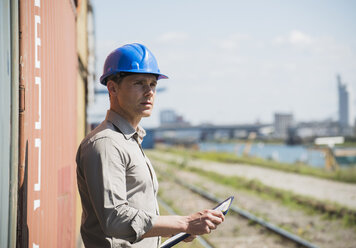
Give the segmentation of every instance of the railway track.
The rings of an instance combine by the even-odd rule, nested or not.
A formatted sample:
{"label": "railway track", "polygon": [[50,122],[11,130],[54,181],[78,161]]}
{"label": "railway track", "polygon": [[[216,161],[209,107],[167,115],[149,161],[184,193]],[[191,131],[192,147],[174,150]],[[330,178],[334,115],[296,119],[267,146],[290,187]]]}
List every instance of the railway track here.
{"label": "railway track", "polygon": [[[173,215],[177,215],[177,213],[165,202],[162,198],[158,197],[158,200],[160,204],[169,214]],[[205,239],[200,236],[197,236],[197,239],[200,245],[205,248],[214,248],[213,246],[208,243]]]}
{"label": "railway track", "polygon": [[[282,245],[282,247],[301,247],[314,248],[319,247],[309,242],[298,236],[287,231],[252,214],[247,211],[237,207],[238,206],[234,205],[230,209],[230,213],[232,212],[242,217],[248,221],[250,226],[257,224],[268,231],[281,237],[282,243],[287,240],[286,244]],[[174,183],[207,200],[211,202],[217,203],[223,200],[208,192],[196,186],[174,177],[172,175],[165,172],[159,169],[158,174],[162,175],[165,178],[171,178],[172,183]],[[214,242],[207,242],[208,238],[206,239],[201,238],[197,241],[199,241],[203,248],[219,247],[211,244]],[[162,206],[165,208],[170,208],[169,212],[174,210],[167,205],[169,205],[165,200],[161,198]],[[236,218],[236,216],[231,216],[227,218]],[[220,247],[225,247],[224,245]],[[250,247],[254,247],[253,245]],[[258,232],[261,233],[261,231]]]}

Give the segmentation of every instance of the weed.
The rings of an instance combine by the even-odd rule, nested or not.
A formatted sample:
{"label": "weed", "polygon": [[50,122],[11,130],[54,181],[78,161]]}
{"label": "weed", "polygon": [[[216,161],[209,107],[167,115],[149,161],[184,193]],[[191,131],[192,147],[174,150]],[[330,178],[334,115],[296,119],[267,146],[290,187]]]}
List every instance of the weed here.
{"label": "weed", "polygon": [[354,166],[349,167],[345,168],[340,168],[334,171],[330,171],[323,168],[317,168],[301,163],[290,164],[286,163],[282,163],[278,162],[255,157],[242,157],[231,153],[215,152],[205,152],[182,149],[166,148],[162,151],[164,151],[172,153],[183,156],[185,163],[191,158],[201,159],[229,163],[238,163],[244,165],[253,165],[273,169],[307,175],[313,176],[326,179],[351,183],[356,183],[356,167]]}
{"label": "weed", "polygon": [[[232,187],[236,189],[242,189],[246,191],[252,192],[268,199],[276,200],[286,206],[293,208],[297,208],[302,210],[309,214],[322,214],[327,219],[342,219],[344,224],[347,226],[356,226],[356,211],[340,206],[336,203],[324,202],[308,197],[295,194],[289,191],[274,188],[263,184],[257,180],[249,180],[242,177],[234,176],[225,176],[215,172],[205,170],[195,167],[185,166],[184,170],[199,174],[199,175],[207,178],[210,180],[220,184]],[[177,162],[169,161],[165,161],[155,156],[155,159],[166,162],[180,169],[184,169]]]}

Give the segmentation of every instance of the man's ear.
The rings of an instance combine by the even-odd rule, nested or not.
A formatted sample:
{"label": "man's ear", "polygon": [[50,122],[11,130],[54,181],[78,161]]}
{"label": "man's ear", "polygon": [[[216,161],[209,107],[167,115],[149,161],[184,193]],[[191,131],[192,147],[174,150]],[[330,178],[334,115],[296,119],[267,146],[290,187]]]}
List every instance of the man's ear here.
{"label": "man's ear", "polygon": [[109,92],[110,95],[116,95],[118,91],[118,87],[117,87],[118,85],[113,81],[112,80],[108,80],[107,84],[107,88]]}

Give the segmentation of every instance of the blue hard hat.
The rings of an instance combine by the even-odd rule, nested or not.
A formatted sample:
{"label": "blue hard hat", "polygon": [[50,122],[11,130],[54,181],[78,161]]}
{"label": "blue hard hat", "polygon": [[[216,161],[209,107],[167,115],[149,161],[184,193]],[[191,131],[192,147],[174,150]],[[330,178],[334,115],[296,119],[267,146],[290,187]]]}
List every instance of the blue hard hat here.
{"label": "blue hard hat", "polygon": [[109,54],[105,61],[103,73],[100,79],[101,84],[106,85],[107,78],[112,75],[122,72],[131,73],[145,73],[157,75],[157,79],[164,79],[168,78],[168,77],[160,73],[156,59],[152,53],[148,48],[141,44],[134,43],[132,44],[128,44],[118,48]]}

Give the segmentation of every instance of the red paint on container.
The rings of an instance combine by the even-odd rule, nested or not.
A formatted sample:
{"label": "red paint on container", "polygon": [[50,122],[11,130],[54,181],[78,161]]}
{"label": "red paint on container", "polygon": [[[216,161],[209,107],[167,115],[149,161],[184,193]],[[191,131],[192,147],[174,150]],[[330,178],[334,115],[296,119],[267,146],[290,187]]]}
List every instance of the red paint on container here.
{"label": "red paint on container", "polygon": [[28,142],[27,162],[26,166],[28,171],[25,181],[28,190],[23,201],[27,201],[26,220],[28,228],[28,247],[74,247],[76,242],[75,218],[75,200],[76,196],[75,173],[75,159],[77,130],[76,113],[77,101],[76,97],[77,69],[76,32],[75,10],[71,1],[48,1],[32,0],[30,1],[20,1],[20,79],[25,88],[24,140]]}

